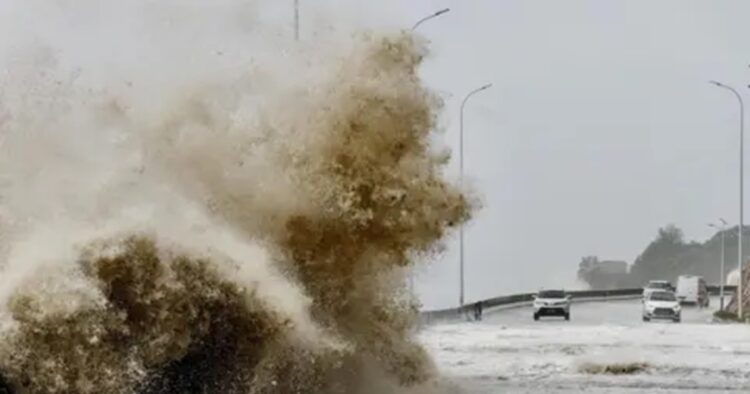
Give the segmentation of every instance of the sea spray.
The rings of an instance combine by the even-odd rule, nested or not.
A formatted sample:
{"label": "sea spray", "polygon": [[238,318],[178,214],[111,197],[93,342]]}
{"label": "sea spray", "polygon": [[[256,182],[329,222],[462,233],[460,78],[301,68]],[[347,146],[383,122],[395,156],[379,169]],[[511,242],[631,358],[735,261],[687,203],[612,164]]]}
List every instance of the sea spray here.
{"label": "sea spray", "polygon": [[437,376],[428,356],[412,336],[417,310],[404,288],[404,269],[437,253],[447,230],[469,218],[471,203],[441,176],[446,159],[430,145],[440,101],[421,83],[416,71],[426,51],[421,40],[405,33],[369,34],[337,49],[301,50],[307,61],[284,57],[285,62],[300,67],[297,75],[279,75],[293,65],[267,69],[261,60],[244,70],[217,65],[216,72],[205,71],[213,64],[204,52],[196,70],[178,68],[179,58],[163,62],[177,68],[162,84],[150,77],[86,82],[86,70],[67,75],[53,56],[33,56],[16,68],[29,78],[21,85],[8,73],[0,124],[0,196],[3,270],[0,274],[1,327],[0,374],[17,393],[338,393],[431,392],[427,385]]}

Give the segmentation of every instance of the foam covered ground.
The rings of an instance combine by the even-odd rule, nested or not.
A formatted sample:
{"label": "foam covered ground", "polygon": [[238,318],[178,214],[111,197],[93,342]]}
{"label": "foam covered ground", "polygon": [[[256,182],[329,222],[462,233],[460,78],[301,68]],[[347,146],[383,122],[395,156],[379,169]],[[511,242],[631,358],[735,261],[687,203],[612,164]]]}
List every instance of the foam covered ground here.
{"label": "foam covered ground", "polygon": [[[711,323],[711,316],[716,303],[713,299],[712,309],[685,308],[682,323],[660,322],[644,323],[640,320],[640,301],[621,301],[605,303],[584,303],[574,305],[570,323],[555,318],[533,322],[530,308],[511,309],[488,314],[482,322],[459,322],[426,327],[419,335],[435,358],[440,369],[469,394],[514,393],[601,393],[729,393],[750,392],[750,326]],[[648,368],[640,373],[629,375],[593,375],[581,372],[584,366],[616,363],[648,363]]]}

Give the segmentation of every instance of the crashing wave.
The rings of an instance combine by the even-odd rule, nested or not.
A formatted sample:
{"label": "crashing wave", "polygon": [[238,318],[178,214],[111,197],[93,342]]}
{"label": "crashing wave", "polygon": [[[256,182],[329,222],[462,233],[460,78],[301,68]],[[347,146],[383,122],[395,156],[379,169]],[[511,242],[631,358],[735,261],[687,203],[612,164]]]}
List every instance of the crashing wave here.
{"label": "crashing wave", "polygon": [[[8,80],[0,125],[0,181],[1,251],[5,264],[0,276],[0,374],[15,393],[335,393],[432,392],[435,372],[428,356],[413,336],[417,308],[404,287],[404,269],[437,253],[447,230],[469,218],[471,203],[441,176],[447,158],[430,146],[440,102],[418,79],[417,68],[426,53],[420,41],[409,34],[364,37],[334,59],[320,60],[326,67],[307,86],[275,87],[260,80],[256,72],[203,80],[190,74],[188,87],[144,88],[144,94],[93,91],[80,82],[56,80],[30,73],[36,98],[8,100],[16,91]],[[37,57],[25,67],[55,70],[56,64],[40,66]],[[154,93],[164,100],[155,105]]]}

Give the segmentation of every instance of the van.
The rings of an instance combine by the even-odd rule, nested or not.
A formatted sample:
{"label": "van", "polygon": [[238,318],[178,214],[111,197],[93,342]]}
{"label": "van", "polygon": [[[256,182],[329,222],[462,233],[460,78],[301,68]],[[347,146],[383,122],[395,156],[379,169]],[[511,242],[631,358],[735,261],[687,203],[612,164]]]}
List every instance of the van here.
{"label": "van", "polygon": [[705,280],[701,276],[686,275],[678,277],[676,295],[681,304],[694,304],[700,307],[709,307],[709,299],[708,292]]}

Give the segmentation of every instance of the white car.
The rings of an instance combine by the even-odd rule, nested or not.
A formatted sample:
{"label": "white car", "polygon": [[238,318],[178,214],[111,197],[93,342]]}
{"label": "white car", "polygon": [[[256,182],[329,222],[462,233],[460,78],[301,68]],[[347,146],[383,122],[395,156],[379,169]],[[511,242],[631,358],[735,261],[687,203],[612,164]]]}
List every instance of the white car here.
{"label": "white car", "polygon": [[669,281],[663,280],[652,280],[644,287],[643,292],[643,298],[647,299],[650,293],[656,291],[674,291],[674,289]]}
{"label": "white car", "polygon": [[533,314],[534,320],[538,320],[542,316],[561,316],[568,320],[570,319],[570,309],[571,299],[563,290],[542,290],[534,298],[533,308],[534,310]]}
{"label": "white car", "polygon": [[644,322],[648,322],[654,319],[666,319],[671,320],[677,323],[681,321],[681,305],[674,293],[670,291],[652,291],[643,301],[642,317]]}

